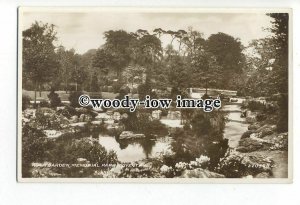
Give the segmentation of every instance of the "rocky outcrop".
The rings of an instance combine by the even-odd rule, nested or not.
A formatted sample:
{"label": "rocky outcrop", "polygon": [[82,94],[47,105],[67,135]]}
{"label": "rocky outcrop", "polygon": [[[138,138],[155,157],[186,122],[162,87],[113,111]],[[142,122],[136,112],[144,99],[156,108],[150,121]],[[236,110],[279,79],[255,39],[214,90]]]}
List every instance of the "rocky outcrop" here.
{"label": "rocky outcrop", "polygon": [[56,113],[56,111],[52,109],[48,108],[40,108],[36,110],[35,117],[32,117],[29,122],[28,122],[31,127],[42,130],[46,129],[55,130],[59,130],[68,128],[70,123],[69,124],[69,120],[64,116],[60,114]]}
{"label": "rocky outcrop", "polygon": [[124,131],[120,134],[119,138],[120,140],[125,139],[141,139],[147,137],[143,134],[136,134],[131,131]]}
{"label": "rocky outcrop", "polygon": [[236,149],[237,151],[242,152],[251,152],[261,149],[263,146],[263,142],[259,141],[255,139],[249,138],[244,138],[239,141],[239,145]]}
{"label": "rocky outcrop", "polygon": [[43,130],[44,134],[48,137],[46,138],[57,138],[61,136],[62,136],[63,132],[55,130]]}
{"label": "rocky outcrop", "polygon": [[191,170],[187,170],[183,171],[181,176],[179,177],[182,178],[225,178],[225,176],[224,175],[209,171],[209,170],[204,169],[200,168],[198,168]]}
{"label": "rocky outcrop", "polygon": [[253,133],[247,138],[243,138],[239,141],[239,145],[236,149],[237,151],[246,153],[247,152],[251,152],[261,150],[287,150],[288,148],[288,133],[279,133],[281,134],[274,133],[270,135],[264,136],[263,136],[262,132],[256,132],[258,133]]}
{"label": "rocky outcrop", "polygon": [[269,157],[258,153],[243,153],[236,151],[234,151],[220,161],[219,165],[218,170],[227,177],[234,178],[244,177],[247,176],[252,175],[250,176],[255,176],[263,172],[271,173],[271,171],[274,165],[274,161]]}
{"label": "rocky outcrop", "polygon": [[254,123],[248,126],[248,130],[252,130],[250,131],[257,130],[260,126],[260,125],[257,121],[256,123]]}

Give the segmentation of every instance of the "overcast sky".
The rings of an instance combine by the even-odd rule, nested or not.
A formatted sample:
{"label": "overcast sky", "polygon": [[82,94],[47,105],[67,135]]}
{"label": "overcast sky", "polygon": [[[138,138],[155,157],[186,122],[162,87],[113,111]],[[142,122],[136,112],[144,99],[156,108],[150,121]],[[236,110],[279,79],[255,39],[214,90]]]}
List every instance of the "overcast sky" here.
{"label": "overcast sky", "polygon": [[[211,34],[219,32],[223,32],[240,39],[243,45],[248,45],[249,41],[271,35],[262,29],[269,27],[271,18],[262,13],[235,13],[231,14],[225,13],[131,13],[93,12],[84,12],[80,13],[64,12],[55,12],[25,12],[22,18],[22,30],[27,29],[35,21],[40,21],[50,23],[57,26],[58,40],[57,45],[64,45],[67,49],[74,48],[80,55],[90,49],[99,47],[104,43],[103,32],[110,30],[118,30],[122,29],[129,32],[134,32],[138,29],[144,29],[150,31],[156,28],[161,28],[165,30],[172,30],[176,31],[180,29],[186,30],[191,26],[195,30],[202,32],[206,38]],[[162,39],[164,47],[171,41],[166,37]]]}

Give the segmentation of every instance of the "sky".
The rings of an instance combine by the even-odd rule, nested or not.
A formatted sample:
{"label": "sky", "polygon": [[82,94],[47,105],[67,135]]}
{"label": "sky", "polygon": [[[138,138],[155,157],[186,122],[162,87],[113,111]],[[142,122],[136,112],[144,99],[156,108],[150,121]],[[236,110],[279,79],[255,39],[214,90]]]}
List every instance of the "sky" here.
{"label": "sky", "polygon": [[[58,40],[55,45],[62,45],[68,49],[74,48],[78,54],[82,54],[90,49],[95,49],[104,44],[105,40],[103,37],[104,32],[110,30],[124,30],[128,32],[134,32],[138,29],[142,29],[151,31],[157,28],[161,28],[165,30],[172,30],[176,31],[180,29],[186,30],[190,27],[202,33],[205,39],[215,33],[222,32],[230,35],[236,38],[239,38],[243,45],[247,46],[250,41],[268,36],[270,33],[262,28],[267,28],[271,26],[271,18],[263,13],[190,13],[173,13],[169,12],[161,13],[147,12],[149,13],[126,12],[90,11],[92,12],[84,11],[80,12],[68,11],[63,12],[62,10],[56,12],[52,10],[51,12],[42,12],[36,11],[28,12],[24,12],[21,18],[22,22],[21,29],[24,30],[28,28],[36,21],[53,24],[56,26]],[[165,36],[161,39],[164,47],[171,42],[170,37]]]}

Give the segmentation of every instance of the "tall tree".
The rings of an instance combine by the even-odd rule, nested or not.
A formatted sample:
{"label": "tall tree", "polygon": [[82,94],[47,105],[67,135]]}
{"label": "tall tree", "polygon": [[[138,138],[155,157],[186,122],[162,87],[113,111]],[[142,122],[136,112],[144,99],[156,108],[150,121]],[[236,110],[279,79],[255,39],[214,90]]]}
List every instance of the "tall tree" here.
{"label": "tall tree", "polygon": [[288,91],[288,56],[289,52],[288,45],[288,28],[289,14],[287,13],[272,13],[268,15],[273,18],[272,24],[271,31],[274,35],[273,37],[273,41],[276,46],[275,54],[276,56],[274,64],[274,70],[276,74],[276,78],[278,90],[278,92],[287,93]]}
{"label": "tall tree", "polygon": [[36,92],[39,87],[41,92],[41,87],[45,82],[49,82],[58,72],[58,66],[59,68],[57,57],[55,51],[54,41],[56,40],[56,32],[53,24],[44,24],[40,22],[34,22],[29,29],[27,29],[22,32],[23,40],[22,60],[23,64],[23,73],[24,77],[30,79],[34,83],[35,97],[35,104],[36,102]]}
{"label": "tall tree", "polygon": [[206,50],[211,53],[216,57],[217,62],[222,69],[224,77],[223,84],[224,88],[235,89],[236,89],[234,85],[232,86],[234,87],[229,87],[233,75],[231,74],[235,73],[242,74],[245,61],[245,57],[243,53],[242,54],[243,48],[243,47],[239,39],[235,39],[235,38],[227,34],[218,32],[220,33],[214,34],[213,34],[207,39],[206,44]]}
{"label": "tall tree", "polygon": [[[71,80],[72,76],[71,74],[75,67],[78,62],[78,60],[76,60],[75,50],[73,49],[67,50],[62,46],[60,46],[57,51],[57,53],[60,65],[60,80],[64,82],[65,85],[64,86],[66,93],[68,92],[69,83]],[[78,56],[77,57],[78,59]]]}
{"label": "tall tree", "polygon": [[106,42],[104,46],[105,51],[110,55],[110,61],[108,62],[110,67],[114,69],[117,74],[118,77],[120,77],[122,70],[129,65],[130,61],[130,48],[129,50],[130,43],[133,38],[133,36],[125,31],[121,30],[120,30],[115,31],[111,30],[104,33],[105,38]]}

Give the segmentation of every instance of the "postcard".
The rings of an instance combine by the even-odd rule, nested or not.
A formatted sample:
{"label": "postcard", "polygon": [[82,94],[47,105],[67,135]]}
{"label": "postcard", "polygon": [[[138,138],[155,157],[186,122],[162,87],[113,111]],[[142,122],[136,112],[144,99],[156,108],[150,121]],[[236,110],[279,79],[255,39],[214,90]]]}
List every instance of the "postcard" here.
{"label": "postcard", "polygon": [[20,7],[18,13],[18,182],[86,182],[183,183],[292,183],[292,177],[292,87],[291,77],[292,35],[292,10],[286,8],[278,9],[262,8],[242,9],[164,8],[118,8],[84,7]]}

